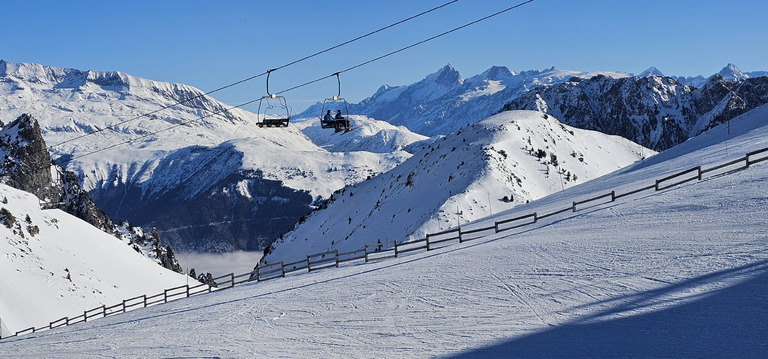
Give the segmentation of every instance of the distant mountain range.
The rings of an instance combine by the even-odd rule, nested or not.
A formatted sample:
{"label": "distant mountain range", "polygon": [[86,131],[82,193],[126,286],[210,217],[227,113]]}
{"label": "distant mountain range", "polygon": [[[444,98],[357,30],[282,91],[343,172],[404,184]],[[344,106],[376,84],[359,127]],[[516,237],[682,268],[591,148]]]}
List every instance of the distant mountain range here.
{"label": "distant mountain range", "polygon": [[[577,128],[593,129],[624,137],[661,151],[767,101],[768,87],[761,73],[743,73],[731,65],[707,79],[666,77],[653,67],[639,76],[615,72],[578,72],[554,68],[516,73],[504,67],[493,67],[482,74],[464,79],[449,65],[411,86],[382,86],[373,96],[350,106],[351,119],[359,128],[345,135],[319,128],[320,103],[295,116],[292,126],[281,128],[258,128],[255,114],[239,109],[226,110],[226,105],[187,85],[150,81],[118,72],[83,71],[0,61],[0,121],[11,121],[25,112],[35,117],[54,157],[76,176],[78,182],[100,208],[116,221],[124,219],[147,230],[155,226],[162,238],[178,250],[201,251],[262,250],[290,229],[313,209],[324,206],[334,192],[392,170],[427,146],[460,137],[456,133],[502,110],[535,110]],[[415,166],[414,173],[429,170]]]}
{"label": "distant mountain range", "polygon": [[[428,136],[445,135],[500,111],[517,109],[536,110],[552,114],[565,123],[579,128],[592,129],[621,136],[657,150],[667,149],[711,127],[767,102],[766,71],[744,73],[731,63],[711,77],[668,77],[653,66],[639,75],[615,72],[581,72],[562,70],[554,67],[543,71],[514,72],[504,67],[494,67],[479,75],[464,79],[449,65],[411,85],[394,87],[383,86],[371,97],[350,106],[350,112],[401,125],[415,132]],[[296,117],[318,116],[320,104],[316,104]]]}

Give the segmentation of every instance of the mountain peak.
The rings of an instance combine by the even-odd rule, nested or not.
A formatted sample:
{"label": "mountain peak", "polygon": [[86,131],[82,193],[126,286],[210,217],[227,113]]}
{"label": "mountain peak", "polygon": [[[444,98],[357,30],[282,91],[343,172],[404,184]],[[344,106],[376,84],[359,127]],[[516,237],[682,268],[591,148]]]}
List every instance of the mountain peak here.
{"label": "mountain peak", "polygon": [[432,74],[427,76],[425,80],[441,85],[447,86],[460,85],[463,81],[458,71],[453,68],[449,63],[438,71]]}
{"label": "mountain peak", "polygon": [[664,74],[657,68],[653,66],[652,66],[641,73],[640,73],[639,77],[658,76],[664,76]]}
{"label": "mountain peak", "polygon": [[514,72],[503,66],[493,66],[483,74],[486,79],[492,79],[494,80],[506,78],[516,75]]}
{"label": "mountain peak", "polygon": [[750,77],[744,73],[735,65],[730,63],[724,67],[718,74],[725,80],[730,81],[741,81]]}

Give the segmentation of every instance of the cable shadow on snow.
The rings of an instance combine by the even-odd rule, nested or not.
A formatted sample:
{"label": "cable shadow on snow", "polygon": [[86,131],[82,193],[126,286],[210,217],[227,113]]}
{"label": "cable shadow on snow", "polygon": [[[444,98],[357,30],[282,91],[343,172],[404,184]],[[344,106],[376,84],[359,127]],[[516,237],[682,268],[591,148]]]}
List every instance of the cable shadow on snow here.
{"label": "cable shadow on snow", "polygon": [[[608,305],[609,309],[603,309],[572,322],[531,334],[446,357],[452,359],[489,358],[542,358],[559,357],[582,358],[701,358],[705,357],[730,358],[768,358],[768,259],[747,265],[712,273],[661,288],[593,303],[587,306],[602,307]],[[728,280],[741,280],[737,284],[698,294],[689,295],[693,288]],[[664,309],[632,315],[633,311],[649,309],[654,305],[666,302],[670,304]],[[674,304],[681,294],[690,299],[680,304]]]}

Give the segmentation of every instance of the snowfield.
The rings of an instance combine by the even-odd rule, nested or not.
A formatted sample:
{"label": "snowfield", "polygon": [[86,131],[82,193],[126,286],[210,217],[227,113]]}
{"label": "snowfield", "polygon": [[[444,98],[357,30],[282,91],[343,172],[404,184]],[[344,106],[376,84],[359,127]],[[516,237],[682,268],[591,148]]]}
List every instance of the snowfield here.
{"label": "snowfield", "polygon": [[[715,175],[656,192],[644,191],[610,203],[599,203],[527,226],[464,243],[372,263],[352,262],[335,269],[289,274],[287,278],[251,284],[76,325],[0,341],[0,358],[118,357],[231,358],[262,357],[287,358],[385,358],[594,357],[755,358],[768,356],[768,235],[765,230],[768,213],[768,161],[747,168],[720,176],[728,168],[710,173]],[[768,147],[767,106],[732,120],[730,136],[723,125],[630,168],[562,191],[479,222],[478,226],[532,212],[544,213],[570,206],[572,202],[615,190],[620,193],[654,184],[656,179],[697,166],[710,167],[744,156],[747,152]]]}
{"label": "snowfield", "polygon": [[187,280],[184,275],[168,270],[136,251],[126,243],[61,210],[40,210],[38,199],[34,195],[0,184],[0,207],[12,216],[14,224],[9,227],[9,218],[7,214],[0,214],[0,274],[0,320],[3,337],[33,326],[39,328],[66,316],[73,317],[103,304],[116,304],[127,298],[148,293],[162,292],[166,288],[186,284]]}

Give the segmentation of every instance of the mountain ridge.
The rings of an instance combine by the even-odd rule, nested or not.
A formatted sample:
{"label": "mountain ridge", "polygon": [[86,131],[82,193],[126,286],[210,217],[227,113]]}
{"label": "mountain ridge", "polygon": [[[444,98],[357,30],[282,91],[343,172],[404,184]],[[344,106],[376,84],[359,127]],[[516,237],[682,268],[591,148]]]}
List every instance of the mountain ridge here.
{"label": "mountain ridge", "polygon": [[493,116],[434,142],[426,144],[410,158],[392,170],[337,192],[318,210],[309,215],[290,232],[283,236],[268,249],[264,261],[268,263],[297,261],[309,254],[337,250],[343,252],[358,249],[374,242],[404,241],[408,238],[422,238],[427,233],[433,233],[529,202],[626,166],[654,153],[622,138],[567,127],[548,114],[530,111],[511,111]]}
{"label": "mountain ridge", "polygon": [[[52,68],[35,64],[14,64],[3,62],[0,67],[0,98],[0,108],[6,113],[30,113],[39,119],[42,134],[51,145],[52,154],[72,171],[93,200],[117,220],[125,220],[146,229],[156,227],[166,241],[178,250],[230,251],[236,249],[260,250],[272,240],[288,229],[318,201],[345,185],[358,182],[373,174],[383,172],[411,155],[399,149],[420,137],[408,135],[390,143],[400,148],[391,151],[363,152],[351,145],[349,155],[340,155],[317,146],[295,126],[278,129],[258,128],[256,115],[242,109],[232,109],[191,86],[148,80],[117,72],[102,72]],[[209,210],[229,203],[229,209],[214,215]],[[195,158],[208,160],[204,167],[195,164]],[[346,139],[360,138],[357,132],[345,135]],[[390,127],[397,134],[407,130]],[[172,221],[167,221],[169,214],[178,214]],[[99,153],[81,158],[81,153]],[[176,103],[191,99],[181,105]]]}

